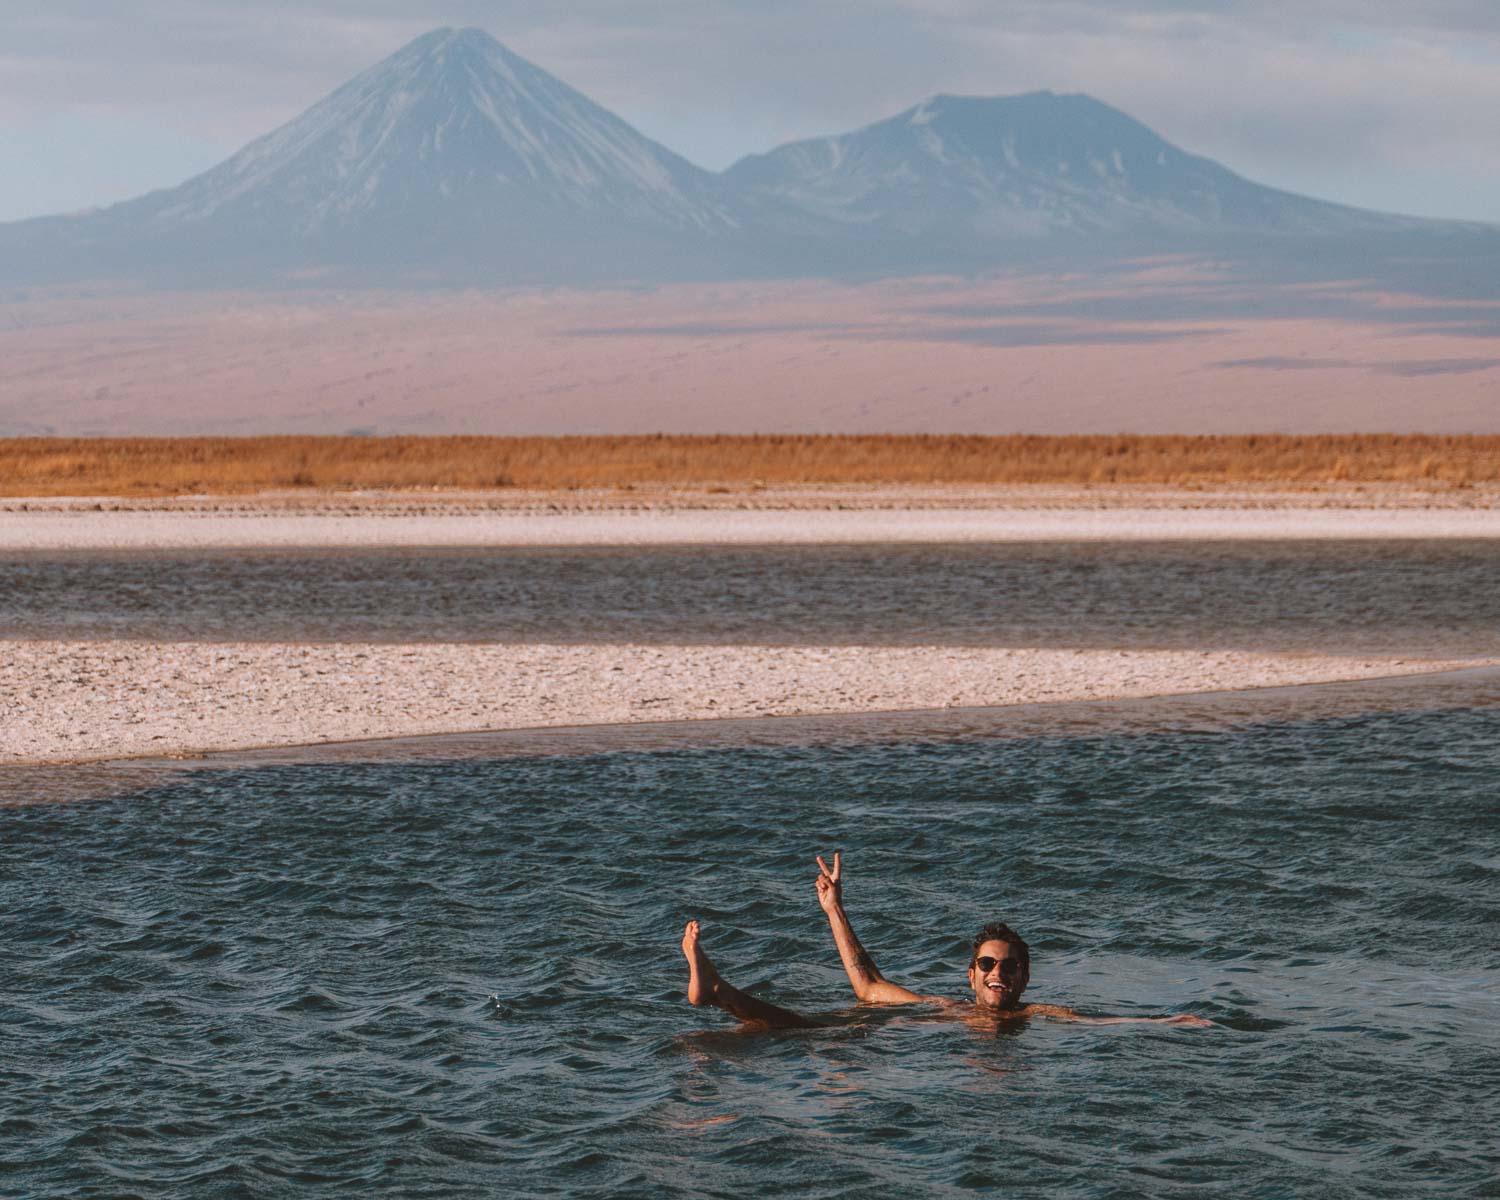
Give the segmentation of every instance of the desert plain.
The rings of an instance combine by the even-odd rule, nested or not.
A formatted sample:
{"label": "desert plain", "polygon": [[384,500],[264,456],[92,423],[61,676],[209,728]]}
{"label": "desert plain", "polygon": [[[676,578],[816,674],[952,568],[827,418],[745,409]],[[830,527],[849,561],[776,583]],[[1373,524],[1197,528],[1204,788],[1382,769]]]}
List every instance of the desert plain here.
{"label": "desert plain", "polygon": [[1403,290],[1400,281],[1325,279],[1271,283],[1215,261],[1166,256],[1101,276],[1020,270],[984,279],[766,281],[592,290],[545,288],[480,291],[339,292],[315,285],[279,292],[152,293],[112,288],[0,290],[0,436],[334,434],[760,433],[1182,433],[1382,431],[1498,433],[1500,304],[1462,292]]}

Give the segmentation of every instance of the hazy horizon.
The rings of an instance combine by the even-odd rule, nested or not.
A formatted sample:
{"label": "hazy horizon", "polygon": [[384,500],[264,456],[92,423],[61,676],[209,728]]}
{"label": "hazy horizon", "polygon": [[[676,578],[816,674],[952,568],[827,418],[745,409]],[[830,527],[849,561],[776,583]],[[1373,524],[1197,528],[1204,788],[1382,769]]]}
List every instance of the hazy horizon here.
{"label": "hazy horizon", "polygon": [[807,282],[680,285],[643,290],[532,289],[508,292],[108,294],[63,300],[45,292],[0,305],[0,358],[8,363],[7,387],[0,389],[0,436],[33,435],[744,433],[1295,433],[1364,432],[1500,433],[1493,381],[1500,368],[1500,300],[1453,301],[1294,283],[1274,290],[1193,264],[1161,262],[1106,281],[1013,273],[986,281],[896,280],[852,286]]}

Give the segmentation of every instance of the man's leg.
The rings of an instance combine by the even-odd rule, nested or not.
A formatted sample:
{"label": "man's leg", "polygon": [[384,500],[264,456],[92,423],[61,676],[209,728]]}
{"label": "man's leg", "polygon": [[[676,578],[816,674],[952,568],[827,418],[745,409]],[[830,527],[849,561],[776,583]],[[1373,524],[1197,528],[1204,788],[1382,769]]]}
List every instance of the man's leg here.
{"label": "man's leg", "polygon": [[699,921],[694,920],[687,923],[682,942],[683,951],[689,963],[690,975],[687,993],[689,1001],[695,1005],[712,1005],[722,1009],[744,1022],[772,1028],[795,1028],[816,1027],[816,1023],[792,1011],[745,994],[723,980],[701,946]]}

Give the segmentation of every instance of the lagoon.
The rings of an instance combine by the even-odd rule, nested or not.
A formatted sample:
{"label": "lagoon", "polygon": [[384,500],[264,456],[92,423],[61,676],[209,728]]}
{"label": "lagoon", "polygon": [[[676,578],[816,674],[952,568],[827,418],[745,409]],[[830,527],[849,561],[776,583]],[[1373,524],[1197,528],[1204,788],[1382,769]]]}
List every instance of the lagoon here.
{"label": "lagoon", "polygon": [[[1089,728],[1042,720],[958,736],[869,735],[781,745],[670,745],[585,752],[208,766],[127,795],[0,809],[0,895],[12,932],[1,947],[5,1107],[0,1192],[29,1195],[303,1196],[364,1187],[383,1195],[1050,1195],[1402,1196],[1483,1194],[1500,1170],[1492,1135],[1500,1076],[1500,804],[1500,699],[1491,685],[1460,707],[1430,705],[1416,684],[1409,702],[1315,717],[1290,709],[1209,728],[1145,720]],[[961,995],[967,938],[984,919],[1007,918],[1032,942],[1032,997],[1110,1013],[1198,1012],[1215,1028],[1087,1027],[1040,1021],[987,1034],[931,1011],[855,1007],[813,894],[814,853],[845,852],[847,907],[884,972],[921,990]],[[689,915],[732,982],[835,1022],[827,1031],[747,1035],[719,1012],[687,1006],[678,937]]]}

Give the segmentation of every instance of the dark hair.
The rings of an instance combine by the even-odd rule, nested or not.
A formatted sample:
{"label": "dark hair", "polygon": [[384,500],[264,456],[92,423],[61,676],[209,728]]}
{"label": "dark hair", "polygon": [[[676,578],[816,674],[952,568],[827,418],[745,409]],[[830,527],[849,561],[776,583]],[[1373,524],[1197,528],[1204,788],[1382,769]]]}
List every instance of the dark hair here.
{"label": "dark hair", "polygon": [[973,939],[971,945],[971,969],[974,965],[981,947],[988,941],[1000,941],[1015,946],[1023,972],[1029,974],[1029,946],[1019,934],[1003,922],[992,922],[985,925]]}

